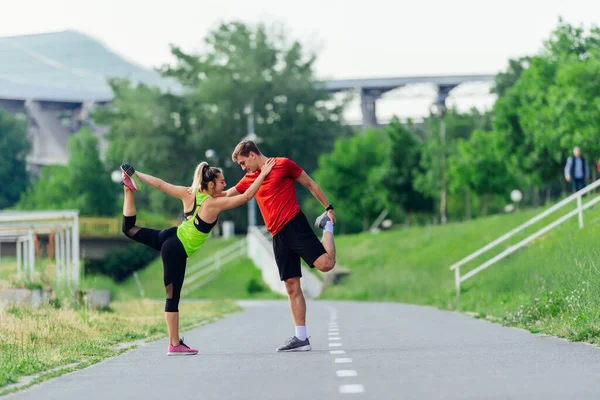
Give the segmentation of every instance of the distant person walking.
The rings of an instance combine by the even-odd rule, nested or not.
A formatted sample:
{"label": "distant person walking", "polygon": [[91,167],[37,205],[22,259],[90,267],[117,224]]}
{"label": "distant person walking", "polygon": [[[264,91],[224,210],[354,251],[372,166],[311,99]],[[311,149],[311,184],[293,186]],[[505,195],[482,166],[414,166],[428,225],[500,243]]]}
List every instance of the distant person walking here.
{"label": "distant person walking", "polygon": [[588,166],[585,158],[581,156],[581,151],[579,147],[574,147],[573,152],[573,157],[568,158],[564,171],[566,181],[571,183],[573,192],[576,192],[582,189],[586,186],[586,182],[590,176],[589,166]]}

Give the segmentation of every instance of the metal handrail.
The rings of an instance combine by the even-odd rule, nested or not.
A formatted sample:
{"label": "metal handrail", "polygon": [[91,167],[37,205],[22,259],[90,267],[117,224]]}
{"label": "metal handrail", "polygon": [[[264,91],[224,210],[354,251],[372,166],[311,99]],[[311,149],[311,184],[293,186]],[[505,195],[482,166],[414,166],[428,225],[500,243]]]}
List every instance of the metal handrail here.
{"label": "metal handrail", "polygon": [[189,292],[204,284],[204,280],[197,281],[211,272],[218,271],[225,265],[228,263],[246,255],[247,238],[243,238],[208,257],[188,268],[187,269],[185,283],[183,290],[185,292]]}
{"label": "metal handrail", "polygon": [[[600,186],[600,180],[597,180],[583,189],[571,195],[550,208],[507,233],[452,265],[450,270],[455,272],[455,283],[457,294],[460,294],[460,284],[495,263],[524,246],[528,243],[562,223],[573,216],[578,215],[579,219],[579,227],[583,229],[583,211],[600,201],[600,195],[582,206],[582,197]],[[555,221],[542,228],[535,233],[522,240],[461,277],[460,273],[460,267],[481,255],[520,232],[568,204],[575,200],[577,201],[577,208]]]}

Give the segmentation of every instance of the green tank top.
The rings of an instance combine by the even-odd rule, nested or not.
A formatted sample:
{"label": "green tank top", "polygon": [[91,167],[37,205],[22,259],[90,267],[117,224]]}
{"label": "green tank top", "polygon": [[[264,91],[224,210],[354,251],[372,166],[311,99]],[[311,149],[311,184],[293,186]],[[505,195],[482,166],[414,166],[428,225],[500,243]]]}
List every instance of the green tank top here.
{"label": "green tank top", "polygon": [[183,245],[188,257],[198,250],[209,236],[209,233],[204,233],[199,231],[194,224],[195,219],[203,202],[211,196],[197,191],[196,196],[196,205],[192,217],[180,224],[177,229],[177,236]]}

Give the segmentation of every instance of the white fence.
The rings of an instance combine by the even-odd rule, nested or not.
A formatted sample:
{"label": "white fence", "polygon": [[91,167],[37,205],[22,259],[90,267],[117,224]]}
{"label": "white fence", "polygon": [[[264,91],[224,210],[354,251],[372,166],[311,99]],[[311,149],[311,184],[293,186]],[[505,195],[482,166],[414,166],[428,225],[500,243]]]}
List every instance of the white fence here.
{"label": "white fence", "polygon": [[[455,272],[455,285],[458,296],[460,293],[460,287],[461,283],[506,257],[567,220],[577,215],[580,229],[584,227],[583,211],[592,206],[600,201],[600,196],[597,196],[583,205],[582,197],[600,186],[600,180],[597,180],[585,188],[575,193],[533,218],[468,256],[459,261],[450,267],[450,270]],[[533,234],[520,241],[516,244],[509,247],[499,254],[465,274],[461,276],[460,269],[465,264],[481,255],[517,234],[521,232],[528,227],[540,221],[552,213],[573,202],[576,201],[576,208],[570,212],[542,228]]]}
{"label": "white fence", "polygon": [[10,212],[0,212],[0,242],[16,242],[17,270],[17,278],[22,279],[31,279],[36,269],[35,264],[36,253],[35,246],[36,235],[40,234],[52,236],[54,243],[54,254],[56,269],[56,281],[59,289],[64,287],[73,288],[79,286],[80,268],[79,212],[75,210],[64,210],[66,211]]}
{"label": "white fence", "polygon": [[187,293],[192,292],[212,279],[218,274],[223,266],[237,259],[246,255],[247,251],[247,239],[241,239],[200,262],[188,267],[186,272],[186,276],[184,285],[182,292]]}

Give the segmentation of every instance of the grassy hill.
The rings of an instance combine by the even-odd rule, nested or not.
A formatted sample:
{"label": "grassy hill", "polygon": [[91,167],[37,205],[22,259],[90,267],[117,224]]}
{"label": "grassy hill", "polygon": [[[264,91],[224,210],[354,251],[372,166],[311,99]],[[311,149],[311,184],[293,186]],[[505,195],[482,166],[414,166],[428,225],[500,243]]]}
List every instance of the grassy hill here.
{"label": "grassy hill", "polygon": [[[597,318],[600,313],[600,285],[598,239],[600,235],[600,207],[596,206],[584,212],[585,228],[580,230],[575,217],[464,283],[461,295],[457,300],[454,285],[454,274],[448,269],[452,264],[534,216],[541,211],[530,211],[479,219],[471,222],[397,230],[375,235],[369,233],[337,237],[338,263],[352,269],[353,274],[339,285],[327,288],[321,297],[327,299],[348,299],[407,302],[470,312],[512,325],[576,340],[596,341],[600,334],[600,325]],[[551,216],[463,267],[463,274],[572,209],[571,207]]]}

